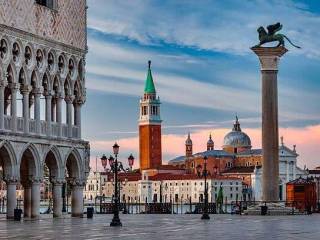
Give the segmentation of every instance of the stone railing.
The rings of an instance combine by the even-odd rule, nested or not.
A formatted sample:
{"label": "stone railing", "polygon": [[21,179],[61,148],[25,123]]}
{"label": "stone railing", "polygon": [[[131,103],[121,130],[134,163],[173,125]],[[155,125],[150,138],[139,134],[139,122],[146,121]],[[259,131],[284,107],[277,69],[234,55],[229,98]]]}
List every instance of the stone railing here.
{"label": "stone railing", "polygon": [[4,118],[4,129],[7,130],[11,130],[12,126],[11,128],[11,116],[9,116],[5,115]]}
{"label": "stone railing", "polygon": [[[51,131],[48,135],[48,129],[47,122],[42,120],[40,122],[40,134],[37,133],[37,129],[36,120],[32,119],[29,119],[29,134],[34,135],[46,136],[50,135],[50,136],[54,137],[69,138],[69,128],[67,124],[61,124],[61,129],[60,131],[60,126],[59,124],[55,122],[50,123],[51,127]],[[12,117],[10,116],[5,115],[4,118],[4,130],[8,131],[8,132],[12,131],[13,124]],[[17,125],[17,132],[22,133],[24,132],[24,119],[21,117],[17,117],[16,121]],[[80,130],[78,126],[73,125],[72,128],[72,134],[71,138],[74,139],[80,139]],[[60,137],[60,133],[61,131],[61,135]]]}
{"label": "stone railing", "polygon": [[24,130],[24,119],[20,117],[18,117],[17,120],[17,131],[19,132],[23,132]]}
{"label": "stone railing", "polygon": [[36,121],[32,119],[30,119],[29,122],[29,133],[36,133]]}

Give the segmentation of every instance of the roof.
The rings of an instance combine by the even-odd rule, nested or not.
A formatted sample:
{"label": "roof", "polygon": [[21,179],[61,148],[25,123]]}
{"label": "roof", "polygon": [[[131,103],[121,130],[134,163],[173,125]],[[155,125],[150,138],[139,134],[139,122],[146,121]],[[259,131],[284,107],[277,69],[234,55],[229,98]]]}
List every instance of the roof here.
{"label": "roof", "polygon": [[[163,173],[159,173],[159,174],[152,176],[149,177],[149,180],[153,181],[170,180],[199,180],[204,179],[195,174],[177,174]],[[219,176],[208,176],[207,179],[211,179],[214,180],[214,179],[219,180],[237,180],[241,181],[241,178],[223,176],[217,175]]]}
{"label": "roof", "polygon": [[177,166],[169,165],[161,165],[156,168],[158,170],[184,170],[186,169]]}
{"label": "roof", "polygon": [[318,168],[312,170],[308,170],[309,174],[320,174],[320,169],[316,169]]}
{"label": "roof", "polygon": [[241,156],[246,155],[262,155],[262,149],[249,149],[242,152],[240,152],[236,155],[240,156],[239,155]]}
{"label": "roof", "polygon": [[149,61],[148,63],[148,67],[147,80],[146,78],[144,93],[156,93],[155,87],[151,71],[151,61]]}
{"label": "roof", "polygon": [[313,178],[306,178],[306,179],[301,177],[299,178],[298,178],[287,183],[288,184],[314,184]]}
{"label": "roof", "polygon": [[[227,170],[222,173],[225,174],[229,174],[238,173],[236,174],[242,173],[246,174],[253,173],[255,168],[255,166],[249,166],[247,167],[234,167]],[[256,167],[259,168],[261,167]]]}

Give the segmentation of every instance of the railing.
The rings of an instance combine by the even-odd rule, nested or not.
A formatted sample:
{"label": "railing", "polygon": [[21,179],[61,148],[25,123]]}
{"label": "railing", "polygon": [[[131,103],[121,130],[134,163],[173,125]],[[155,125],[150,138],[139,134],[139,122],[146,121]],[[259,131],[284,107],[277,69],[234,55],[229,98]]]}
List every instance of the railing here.
{"label": "railing", "polygon": [[47,133],[47,125],[46,121],[41,121],[40,124],[40,129],[41,135],[46,135]]}
{"label": "railing", "polygon": [[80,130],[78,126],[72,126],[72,138],[80,138]]}
{"label": "railing", "polygon": [[24,130],[24,119],[20,117],[18,117],[17,120],[17,131],[19,132],[23,132]]}
{"label": "railing", "polygon": [[50,135],[55,136],[59,136],[59,124],[55,122],[52,122],[51,125],[52,134]]}
{"label": "railing", "polygon": [[68,125],[64,124],[62,124],[62,137],[67,138],[68,138]]}
{"label": "railing", "polygon": [[[69,126],[66,124],[61,124],[61,131],[60,129],[60,125],[56,122],[51,122],[51,134],[48,134],[48,129],[47,122],[43,120],[40,121],[40,133],[38,135],[37,131],[37,123],[35,119],[29,119],[29,133],[33,135],[47,136],[48,135],[55,137],[69,138]],[[13,120],[11,116],[5,115],[4,116],[4,130],[8,131],[12,131],[13,124]],[[24,132],[24,118],[20,117],[16,117],[16,122],[17,132]],[[78,126],[73,125],[72,128],[72,134],[71,138],[74,139],[79,139],[80,137],[80,130]],[[60,134],[60,130],[61,132],[61,137]]]}
{"label": "railing", "polygon": [[29,132],[32,133],[36,133],[36,121],[34,119],[30,119],[29,122]]}
{"label": "railing", "polygon": [[9,116],[5,115],[4,118],[4,126],[5,130],[11,130],[11,116]]}
{"label": "railing", "polygon": [[310,214],[313,212],[319,212],[319,204],[315,201],[238,201],[232,203],[232,212],[237,214],[256,215],[289,215],[306,214]]}

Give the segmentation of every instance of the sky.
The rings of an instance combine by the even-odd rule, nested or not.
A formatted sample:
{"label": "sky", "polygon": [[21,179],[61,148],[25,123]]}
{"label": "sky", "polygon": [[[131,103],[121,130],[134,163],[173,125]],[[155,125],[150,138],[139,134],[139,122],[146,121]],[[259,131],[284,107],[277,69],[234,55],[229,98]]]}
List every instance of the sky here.
{"label": "sky", "polygon": [[152,60],[152,70],[157,92],[160,97],[163,136],[162,141],[163,162],[184,154],[186,136],[189,131],[194,144],[194,152],[205,151],[209,134],[212,134],[216,149],[221,149],[223,138],[231,129],[237,114],[243,131],[251,137],[253,148],[261,148],[261,80],[258,60],[250,48],[258,43],[256,28],[279,22],[283,24],[282,32],[302,49],[296,49],[287,42],[288,53],[281,59],[278,76],[279,110],[279,134],[284,137],[284,144],[290,148],[295,144],[298,154],[298,166],[312,168],[320,165],[320,30],[320,2],[316,0],[304,1],[281,0],[277,1],[251,0],[227,0],[223,1],[209,0],[134,0],[130,1],[104,0],[88,0],[88,52],[86,60],[86,78],[87,100],[83,110],[83,137],[91,142],[91,163],[95,168],[95,158],[98,157],[98,166],[101,170],[99,157],[104,153],[109,155],[116,140],[120,146],[120,159],[125,162],[131,152],[136,158],[135,167],[138,167],[138,132],[139,100],[143,93],[147,70],[147,61]]}

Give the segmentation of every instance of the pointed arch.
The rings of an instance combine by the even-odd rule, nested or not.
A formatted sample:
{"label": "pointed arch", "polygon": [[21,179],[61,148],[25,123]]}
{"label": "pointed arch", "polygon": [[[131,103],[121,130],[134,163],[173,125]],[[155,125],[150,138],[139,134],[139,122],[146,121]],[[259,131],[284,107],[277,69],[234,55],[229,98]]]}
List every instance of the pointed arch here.
{"label": "pointed arch", "polygon": [[82,175],[81,174],[82,171],[81,166],[81,156],[77,149],[73,148],[69,150],[70,151],[66,154],[65,165],[65,171],[66,169],[70,177],[77,179],[81,179]]}
{"label": "pointed arch", "polygon": [[[17,160],[16,155],[14,149],[12,145],[9,141],[5,140],[0,143],[0,155],[2,155],[1,152],[8,155],[7,158],[3,159],[2,159],[4,167],[4,171],[5,175],[10,176],[16,176],[16,172]],[[4,150],[4,152],[1,151]],[[1,156],[0,158],[2,158]]]}
{"label": "pointed arch", "polygon": [[65,79],[64,84],[64,92],[65,96],[73,95],[72,94],[72,86],[71,79],[69,75],[68,73],[68,75]]}
{"label": "pointed arch", "polygon": [[16,68],[14,64],[10,62],[7,67],[6,71],[8,82],[9,83],[16,83],[18,82],[17,75]]}
{"label": "pointed arch", "polygon": [[[21,166],[23,162],[24,155],[27,154],[29,159],[29,163],[27,164],[32,164],[32,162],[30,162],[30,159],[33,159],[32,173],[33,177],[40,177],[41,175],[41,160],[40,155],[36,147],[33,143],[29,143],[25,145],[20,153],[19,159],[20,159],[19,163],[20,167],[20,174],[21,172]],[[29,174],[31,174],[30,171]]]}
{"label": "pointed arch", "polygon": [[64,178],[64,174],[63,169],[64,171],[61,155],[58,149],[55,145],[51,145],[45,153],[43,159],[44,159],[44,163],[43,165],[45,164],[49,167],[50,171],[51,177],[55,177],[53,178],[58,179]]}
{"label": "pointed arch", "polygon": [[30,84],[32,86],[37,88],[40,87],[40,83],[39,78],[40,80],[39,73],[37,71],[33,70],[31,74],[30,81],[29,85]]}

